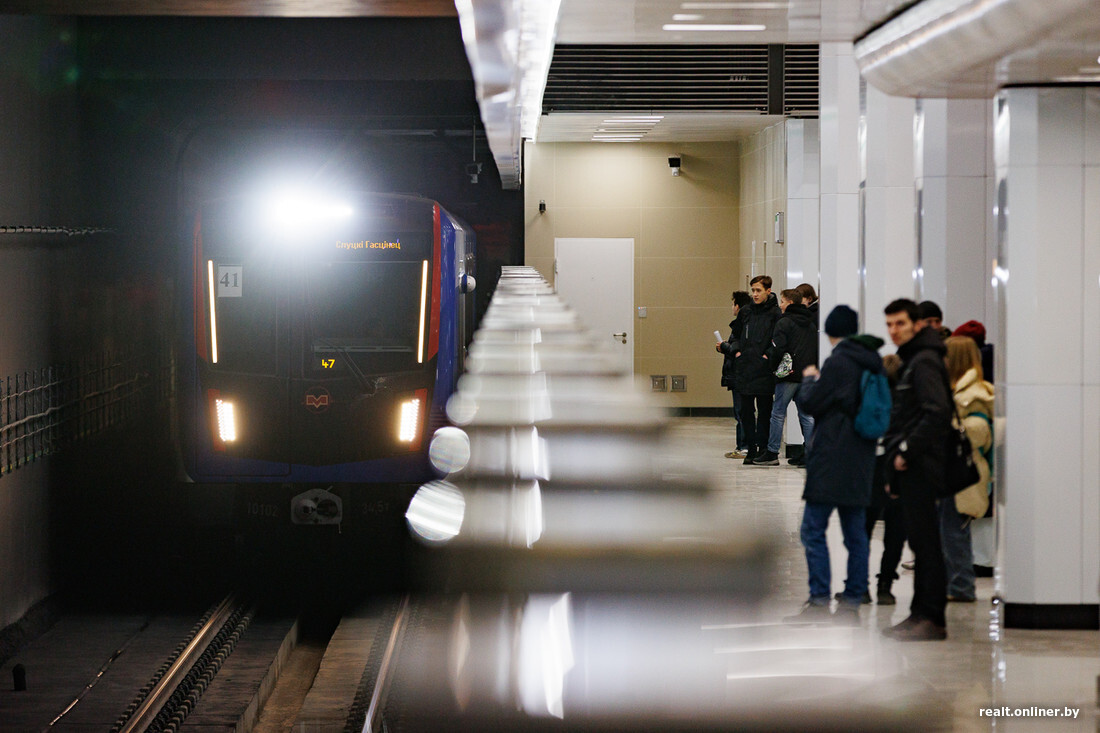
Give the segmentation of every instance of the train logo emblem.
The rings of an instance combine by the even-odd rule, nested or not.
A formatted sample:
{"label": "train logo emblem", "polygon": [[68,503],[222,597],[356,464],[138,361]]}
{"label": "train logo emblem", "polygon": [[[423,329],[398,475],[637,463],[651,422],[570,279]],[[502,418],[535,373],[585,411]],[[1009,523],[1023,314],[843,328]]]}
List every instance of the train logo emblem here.
{"label": "train logo emblem", "polygon": [[305,393],[304,400],[304,404],[307,409],[314,413],[320,413],[325,411],[330,407],[332,400],[330,393],[323,387],[318,386],[311,388]]}

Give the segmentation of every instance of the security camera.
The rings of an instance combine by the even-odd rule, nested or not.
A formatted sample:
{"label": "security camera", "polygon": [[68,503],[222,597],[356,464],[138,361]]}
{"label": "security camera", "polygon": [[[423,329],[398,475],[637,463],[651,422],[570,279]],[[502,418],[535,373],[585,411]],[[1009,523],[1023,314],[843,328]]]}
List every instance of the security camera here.
{"label": "security camera", "polygon": [[680,176],[681,160],[681,156],[673,156],[668,158],[668,163],[671,170],[673,176]]}
{"label": "security camera", "polygon": [[478,177],[482,170],[482,163],[473,162],[475,163],[470,163],[465,166],[465,173],[470,177],[470,182],[474,184],[478,183],[479,178]]}

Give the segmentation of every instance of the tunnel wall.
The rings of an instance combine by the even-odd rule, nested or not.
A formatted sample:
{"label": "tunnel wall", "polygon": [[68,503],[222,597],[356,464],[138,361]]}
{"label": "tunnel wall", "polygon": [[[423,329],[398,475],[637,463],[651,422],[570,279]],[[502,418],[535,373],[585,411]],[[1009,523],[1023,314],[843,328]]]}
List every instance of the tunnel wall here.
{"label": "tunnel wall", "polygon": [[[76,225],[80,206],[76,183],[77,95],[68,77],[71,37],[64,21],[26,16],[0,16],[0,99],[4,100],[0,121],[0,228],[0,302],[0,373],[5,395],[11,393],[8,380],[50,365],[53,347],[50,335],[52,288],[64,287],[62,283],[49,283],[49,273],[60,252],[75,245],[69,235],[48,232],[53,228]],[[49,513],[51,490],[48,461],[34,461],[0,477],[0,629],[12,623],[53,591]],[[12,227],[28,227],[43,233],[12,232]]]}

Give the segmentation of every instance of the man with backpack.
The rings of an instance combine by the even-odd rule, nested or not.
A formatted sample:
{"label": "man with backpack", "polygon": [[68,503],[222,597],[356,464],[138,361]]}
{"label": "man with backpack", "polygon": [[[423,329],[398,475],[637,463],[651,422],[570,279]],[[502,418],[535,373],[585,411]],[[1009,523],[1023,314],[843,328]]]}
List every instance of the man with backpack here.
{"label": "man with backpack", "polygon": [[[825,331],[834,349],[819,371],[811,365],[803,371],[807,392],[803,406],[815,419],[813,445],[807,457],[807,478],[803,495],[805,505],[800,534],[808,565],[810,596],[801,613],[788,620],[809,621],[828,619],[848,625],[859,625],[859,607],[867,588],[869,546],[865,528],[865,508],[870,504],[877,438],[884,433],[889,421],[890,399],[878,350],[885,342],[872,335],[858,335],[858,314],[846,305],[837,305],[825,320]],[[835,613],[830,614],[831,576],[826,530],[832,511],[837,510],[845,545],[848,552],[847,578]]]}

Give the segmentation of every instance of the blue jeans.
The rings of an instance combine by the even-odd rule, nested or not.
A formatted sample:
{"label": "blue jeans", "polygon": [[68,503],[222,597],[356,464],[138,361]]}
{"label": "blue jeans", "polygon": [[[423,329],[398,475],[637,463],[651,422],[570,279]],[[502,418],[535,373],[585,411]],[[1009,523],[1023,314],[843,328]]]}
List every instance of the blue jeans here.
{"label": "blue jeans", "polygon": [[767,448],[769,452],[778,454],[781,446],[782,434],[788,406],[793,399],[795,403],[805,445],[808,451],[810,445],[814,424],[812,417],[803,411],[802,406],[806,396],[804,385],[798,382],[781,382],[776,384],[772,409],[770,419],[770,430]]}
{"label": "blue jeans", "polygon": [[831,569],[826,534],[829,518],[834,508],[838,513],[845,546],[848,552],[847,575],[841,601],[858,606],[867,590],[869,544],[865,526],[865,507],[838,506],[807,501],[805,505],[800,535],[805,551],[809,575],[810,600],[830,598],[831,592]]}
{"label": "blue jeans", "polygon": [[941,541],[947,578],[947,595],[962,600],[975,599],[975,579],[969,517],[956,512],[953,496],[938,501],[938,509]]}
{"label": "blue jeans", "polygon": [[741,396],[736,390],[732,390],[734,413],[736,424],[736,450],[747,450],[747,445],[744,428],[741,416]]}

